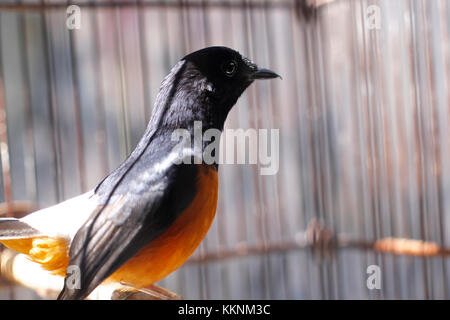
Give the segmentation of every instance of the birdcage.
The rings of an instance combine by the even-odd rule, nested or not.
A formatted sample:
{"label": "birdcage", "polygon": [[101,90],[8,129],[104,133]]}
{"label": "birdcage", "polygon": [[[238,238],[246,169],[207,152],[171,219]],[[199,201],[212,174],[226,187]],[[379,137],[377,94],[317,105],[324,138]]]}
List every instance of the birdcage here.
{"label": "birdcage", "polygon": [[[253,83],[231,112],[224,128],[276,132],[268,156],[275,168],[269,175],[260,172],[269,165],[259,158],[254,162],[220,164],[219,201],[215,220],[205,240],[186,264],[159,284],[189,299],[448,299],[450,284],[448,260],[450,225],[450,141],[449,137],[450,73],[450,1],[400,0],[101,0],[84,1],[40,0],[1,0],[0,5],[0,98],[1,214],[16,217],[88,191],[127,157],[145,130],[162,79],[179,59],[188,53],[207,46],[222,45],[236,49],[260,65],[269,67],[281,75],[283,80]],[[46,298],[7,277],[5,260],[1,262],[4,278],[0,283],[0,299]],[[245,140],[236,150],[236,157],[255,141]]]}

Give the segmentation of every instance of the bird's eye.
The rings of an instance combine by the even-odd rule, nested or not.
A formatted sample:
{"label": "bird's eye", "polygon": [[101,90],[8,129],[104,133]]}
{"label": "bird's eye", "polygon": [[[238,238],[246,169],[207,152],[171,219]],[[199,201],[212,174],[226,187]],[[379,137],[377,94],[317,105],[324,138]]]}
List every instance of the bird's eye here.
{"label": "bird's eye", "polygon": [[230,77],[233,76],[237,69],[237,63],[233,60],[231,60],[227,62],[223,65],[223,71],[226,75]]}

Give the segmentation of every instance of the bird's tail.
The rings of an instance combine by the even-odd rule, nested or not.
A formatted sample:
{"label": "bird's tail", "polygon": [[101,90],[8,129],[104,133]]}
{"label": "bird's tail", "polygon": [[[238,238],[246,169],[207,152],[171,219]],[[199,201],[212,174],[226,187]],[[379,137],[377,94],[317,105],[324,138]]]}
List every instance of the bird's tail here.
{"label": "bird's tail", "polygon": [[19,219],[13,218],[0,218],[0,240],[10,240],[15,239],[28,238],[38,236],[42,234],[39,231]]}

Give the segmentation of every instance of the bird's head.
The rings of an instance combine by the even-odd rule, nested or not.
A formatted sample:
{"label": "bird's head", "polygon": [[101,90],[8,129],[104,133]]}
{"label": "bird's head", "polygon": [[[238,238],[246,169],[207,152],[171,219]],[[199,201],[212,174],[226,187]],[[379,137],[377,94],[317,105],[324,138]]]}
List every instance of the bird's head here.
{"label": "bird's head", "polygon": [[[202,49],[186,55],[172,70],[163,82],[156,103],[157,108],[164,106],[169,109],[165,113],[163,123],[167,128],[190,127],[194,121],[202,121],[205,125],[203,129],[213,128],[222,129],[228,113],[244,91],[254,80],[275,78],[280,76],[271,70],[261,68],[235,50],[225,47],[216,46]],[[155,112],[155,119],[160,112]]]}
{"label": "bird's head", "polygon": [[273,71],[266,69],[260,68],[253,62],[236,51],[230,48],[217,46],[202,49],[194,52],[184,57],[184,60],[193,64],[203,75],[210,83],[211,88],[209,88],[215,97],[220,100],[230,100],[231,106],[223,106],[231,108],[238,98],[253,81],[259,79],[272,79],[280,76]]}
{"label": "bird's head", "polygon": [[276,78],[280,76],[271,70],[260,68],[253,62],[236,51],[230,48],[217,46],[202,49],[194,52],[184,57],[183,60],[190,64],[200,72],[205,78],[210,95],[216,103],[216,107],[222,109],[220,113],[224,112],[226,116],[237,100],[249,85],[255,80]]}

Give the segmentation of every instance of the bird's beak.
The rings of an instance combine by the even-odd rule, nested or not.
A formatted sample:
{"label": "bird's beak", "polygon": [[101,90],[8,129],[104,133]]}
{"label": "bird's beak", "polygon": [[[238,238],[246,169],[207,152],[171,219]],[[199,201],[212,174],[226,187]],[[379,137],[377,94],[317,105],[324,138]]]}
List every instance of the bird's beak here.
{"label": "bird's beak", "polygon": [[268,69],[261,68],[257,68],[257,69],[251,76],[251,77],[253,80],[262,79],[271,79],[279,77],[281,80],[281,76],[274,72]]}

